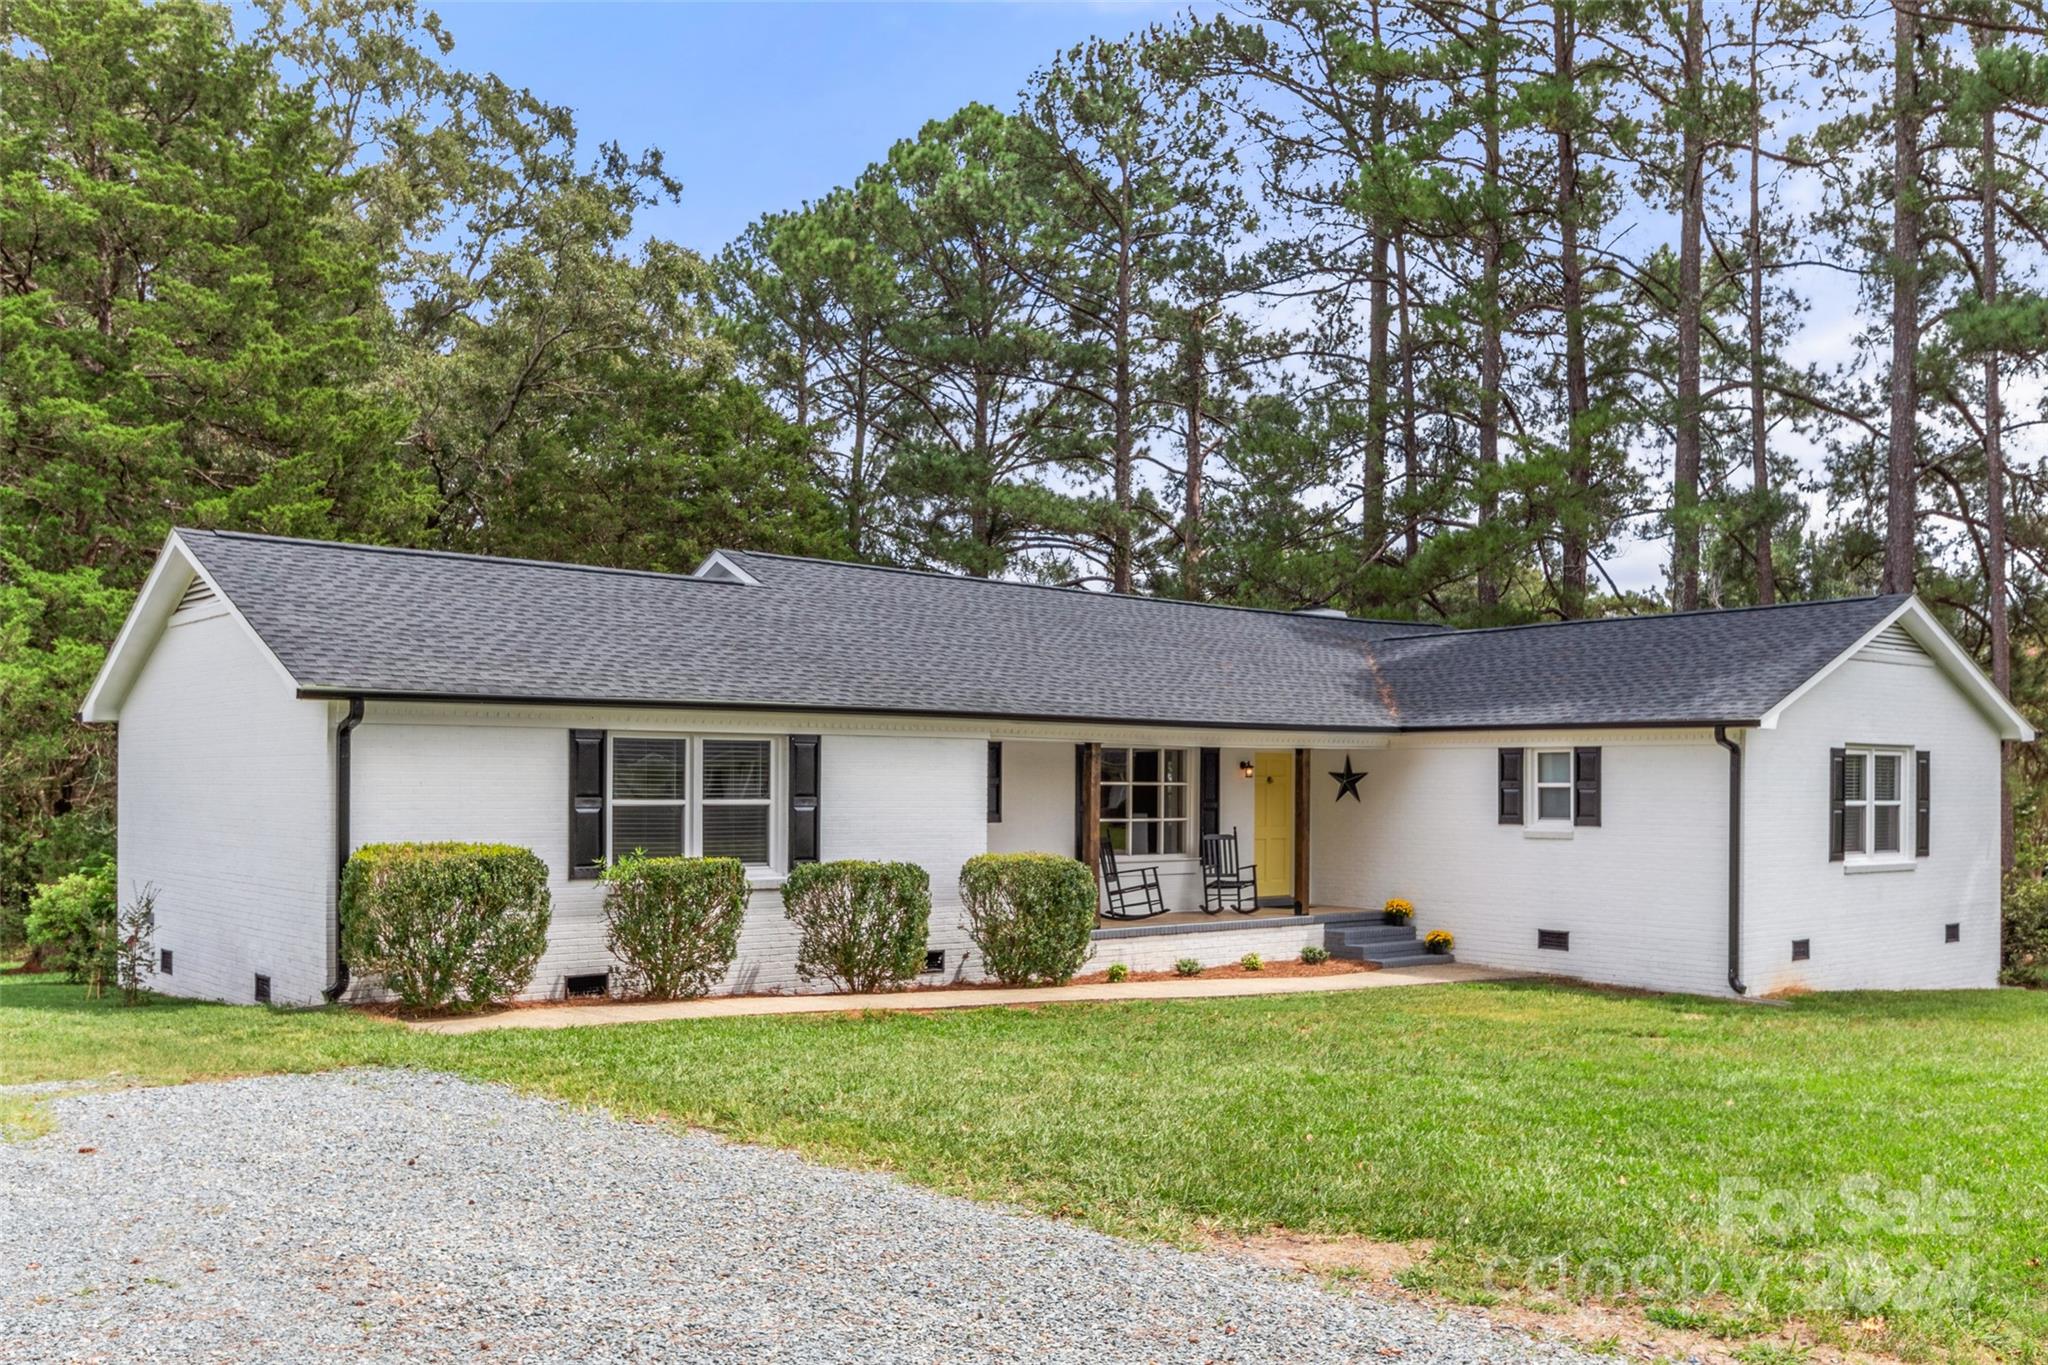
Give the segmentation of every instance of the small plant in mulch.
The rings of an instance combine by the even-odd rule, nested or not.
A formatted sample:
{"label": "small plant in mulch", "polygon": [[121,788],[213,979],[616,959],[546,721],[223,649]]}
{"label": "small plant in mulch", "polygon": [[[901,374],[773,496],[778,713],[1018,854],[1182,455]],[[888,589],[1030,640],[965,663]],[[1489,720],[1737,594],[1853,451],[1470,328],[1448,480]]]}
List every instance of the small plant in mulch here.
{"label": "small plant in mulch", "polygon": [[1106,971],[1106,980],[1112,983],[1126,982],[1130,975],[1130,970],[1127,964],[1119,962],[1111,965]]}
{"label": "small plant in mulch", "polygon": [[1203,969],[1202,965],[1198,960],[1191,958],[1182,958],[1175,963],[1174,970],[1177,975],[1183,977],[1193,977],[1199,975]]}
{"label": "small plant in mulch", "polygon": [[1426,951],[1436,954],[1448,954],[1454,945],[1454,937],[1450,931],[1435,928],[1426,934],[1423,940]]}
{"label": "small plant in mulch", "polygon": [[1329,960],[1331,954],[1326,946],[1311,944],[1303,947],[1300,953],[1300,961],[1306,965],[1319,965]]}
{"label": "small plant in mulch", "polygon": [[1251,952],[1244,955],[1240,960],[1240,967],[1247,972],[1258,972],[1264,969],[1264,961],[1261,955],[1255,952]]}
{"label": "small plant in mulch", "polygon": [[1415,909],[1410,901],[1398,897],[1387,900],[1383,906],[1383,922],[1393,925],[1407,924],[1412,918]]}

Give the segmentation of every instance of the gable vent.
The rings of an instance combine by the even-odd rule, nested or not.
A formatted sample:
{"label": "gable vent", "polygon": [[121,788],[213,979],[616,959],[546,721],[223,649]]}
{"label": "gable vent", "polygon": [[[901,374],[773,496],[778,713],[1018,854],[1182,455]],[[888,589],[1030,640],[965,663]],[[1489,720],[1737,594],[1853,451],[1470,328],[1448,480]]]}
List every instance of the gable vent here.
{"label": "gable vent", "polygon": [[195,576],[179,600],[176,612],[181,613],[200,607],[217,599],[217,595],[212,588],[205,580]]}
{"label": "gable vent", "polygon": [[1900,623],[1895,623],[1887,627],[1868,643],[1859,654],[1860,658],[1880,662],[1927,664],[1932,662],[1919,644]]}

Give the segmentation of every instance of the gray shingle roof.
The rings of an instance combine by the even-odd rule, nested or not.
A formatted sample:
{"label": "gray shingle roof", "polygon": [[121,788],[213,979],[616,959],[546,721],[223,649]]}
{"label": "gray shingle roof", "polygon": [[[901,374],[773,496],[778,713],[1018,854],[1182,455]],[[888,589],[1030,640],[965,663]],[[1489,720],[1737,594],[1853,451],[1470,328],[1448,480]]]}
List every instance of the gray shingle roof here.
{"label": "gray shingle roof", "polygon": [[305,691],[377,695],[820,709],[1286,729],[1367,729],[1546,724],[1674,724],[1753,719],[1881,620],[1902,599],[1870,598],[1769,609],[1461,632],[1431,626],[1215,607],[750,553],[725,553],[759,584],[216,532],[181,531],[180,537]]}

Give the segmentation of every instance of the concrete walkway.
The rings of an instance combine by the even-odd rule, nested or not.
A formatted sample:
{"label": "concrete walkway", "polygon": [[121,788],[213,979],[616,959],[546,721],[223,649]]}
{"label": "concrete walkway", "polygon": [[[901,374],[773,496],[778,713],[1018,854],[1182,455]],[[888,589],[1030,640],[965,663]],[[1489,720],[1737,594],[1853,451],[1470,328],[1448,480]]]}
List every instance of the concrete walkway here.
{"label": "concrete walkway", "polygon": [[1453,964],[1308,977],[1184,979],[1081,984],[1038,988],[939,988],[880,994],[841,994],[720,996],[687,1001],[534,1006],[490,1014],[411,1022],[410,1027],[422,1032],[462,1034],[502,1029],[545,1029],[678,1020],[773,1015],[945,1009],[1145,1000],[1166,1000],[1318,993],[1510,979],[1520,974],[1466,964]]}

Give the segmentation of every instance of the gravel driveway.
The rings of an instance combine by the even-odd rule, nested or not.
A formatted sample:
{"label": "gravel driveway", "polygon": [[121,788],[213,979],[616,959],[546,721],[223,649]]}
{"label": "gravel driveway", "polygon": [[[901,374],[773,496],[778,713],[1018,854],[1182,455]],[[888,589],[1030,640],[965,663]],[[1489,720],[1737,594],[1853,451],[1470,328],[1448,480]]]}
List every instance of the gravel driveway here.
{"label": "gravel driveway", "polygon": [[64,1096],[52,1102],[57,1132],[0,1149],[0,1360],[297,1360],[339,1353],[369,1359],[835,1361],[1243,1361],[1577,1362],[1586,1358],[1420,1307],[1322,1291],[1311,1282],[1215,1256],[1181,1254],[692,1133],[633,1123],[434,1074],[366,1071]]}

